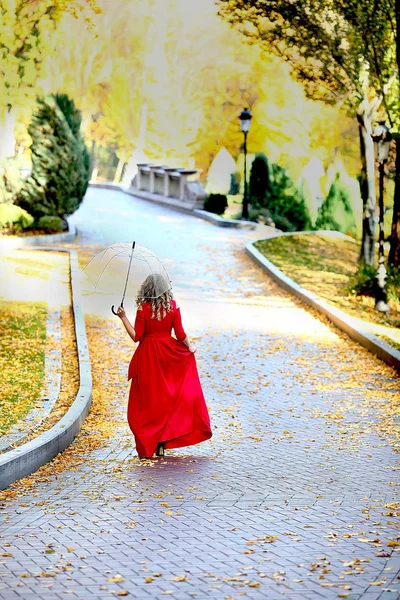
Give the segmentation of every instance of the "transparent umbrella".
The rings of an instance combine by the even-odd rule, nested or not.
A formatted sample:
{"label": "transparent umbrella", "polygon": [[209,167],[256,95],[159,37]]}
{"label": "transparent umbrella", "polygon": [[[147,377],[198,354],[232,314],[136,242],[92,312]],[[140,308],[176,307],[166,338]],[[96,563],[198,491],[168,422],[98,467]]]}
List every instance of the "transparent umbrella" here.
{"label": "transparent umbrella", "polygon": [[[145,247],[132,242],[133,243],[115,243],[93,257],[83,270],[98,292],[121,296],[120,307],[124,304],[125,297],[136,298],[140,290],[142,299],[156,298],[172,288],[171,281],[165,268],[157,256]],[[113,305],[111,311],[117,314]]]}

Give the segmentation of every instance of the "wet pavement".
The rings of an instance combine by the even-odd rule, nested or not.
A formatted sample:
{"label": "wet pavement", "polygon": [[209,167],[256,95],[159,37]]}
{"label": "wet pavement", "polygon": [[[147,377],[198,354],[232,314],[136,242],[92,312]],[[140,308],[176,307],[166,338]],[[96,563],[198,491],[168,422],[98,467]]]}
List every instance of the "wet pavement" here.
{"label": "wet pavement", "polygon": [[[85,451],[85,440],[97,434],[83,430],[66,454],[72,459],[41,477],[15,484],[2,506],[0,566],[0,598],[80,598],[103,599],[114,597],[175,599],[300,598],[397,599],[400,581],[398,478],[392,424],[387,408],[399,390],[396,373],[281,290],[244,255],[244,243],[256,237],[254,232],[221,229],[196,218],[110,190],[91,190],[73,220],[79,231],[78,247],[85,260],[98,249],[113,242],[135,240],[156,252],[168,267],[187,333],[197,345],[197,360],[215,434],[211,442],[169,453],[166,458],[139,462],[124,416],[127,398],[126,366],[133,348],[116,319],[109,316],[109,298],[95,296],[85,283],[85,309],[88,314],[89,340],[94,360],[94,407],[99,396],[109,402],[109,414],[119,414],[114,432],[94,449]],[[112,350],[116,346],[119,362],[114,366]],[[96,325],[98,317],[107,317],[106,325]],[[134,317],[134,307],[127,305],[127,313]],[[85,459],[75,465],[74,453]]]}

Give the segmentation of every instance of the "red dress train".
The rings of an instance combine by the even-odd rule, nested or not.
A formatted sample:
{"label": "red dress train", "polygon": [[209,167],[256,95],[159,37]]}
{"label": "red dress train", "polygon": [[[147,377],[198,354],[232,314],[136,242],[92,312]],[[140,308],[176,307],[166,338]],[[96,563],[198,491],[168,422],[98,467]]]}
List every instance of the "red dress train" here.
{"label": "red dress train", "polygon": [[[181,319],[180,310],[172,300],[171,310],[163,319],[151,318],[151,303],[146,303],[137,311],[134,329],[136,334],[135,340],[140,342],[129,365],[128,377],[131,381],[128,409],[128,423],[135,437],[137,453],[141,457],[154,455],[158,442],[163,442],[166,449],[193,445],[208,439],[212,436],[209,417],[198,374],[195,357],[182,343],[186,336]],[[173,328],[177,339],[170,335]]]}

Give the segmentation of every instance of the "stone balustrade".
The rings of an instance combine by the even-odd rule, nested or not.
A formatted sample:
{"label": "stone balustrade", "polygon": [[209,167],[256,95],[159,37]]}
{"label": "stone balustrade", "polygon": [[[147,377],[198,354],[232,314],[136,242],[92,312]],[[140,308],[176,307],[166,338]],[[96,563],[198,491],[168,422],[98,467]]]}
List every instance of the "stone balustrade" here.
{"label": "stone balustrade", "polygon": [[193,169],[177,168],[146,163],[138,163],[138,172],[132,181],[130,189],[136,196],[162,203],[169,204],[189,210],[202,209],[206,198],[206,194],[203,187],[197,179],[200,172],[198,169]]}

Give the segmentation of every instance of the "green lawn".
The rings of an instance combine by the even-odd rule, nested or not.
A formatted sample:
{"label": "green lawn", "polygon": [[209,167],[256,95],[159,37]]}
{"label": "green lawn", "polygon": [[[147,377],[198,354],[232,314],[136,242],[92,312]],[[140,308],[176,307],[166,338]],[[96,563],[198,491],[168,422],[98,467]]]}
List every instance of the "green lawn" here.
{"label": "green lawn", "polygon": [[394,346],[399,347],[400,335],[400,289],[394,291],[389,300],[390,312],[386,314],[375,311],[373,298],[365,296],[357,296],[352,292],[350,283],[357,270],[357,264],[360,248],[359,244],[343,239],[318,234],[283,236],[257,242],[255,247],[288,276],[307,289],[351,315],[362,319],[374,326],[373,332],[391,342]]}
{"label": "green lawn", "polygon": [[0,390],[0,434],[4,434],[7,430],[27,413],[39,397],[44,377],[44,362],[45,354],[47,305],[43,302],[16,302],[0,300],[0,367],[2,383]]}

